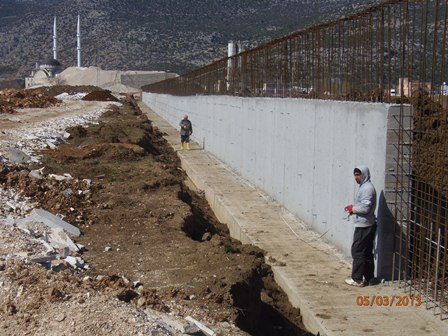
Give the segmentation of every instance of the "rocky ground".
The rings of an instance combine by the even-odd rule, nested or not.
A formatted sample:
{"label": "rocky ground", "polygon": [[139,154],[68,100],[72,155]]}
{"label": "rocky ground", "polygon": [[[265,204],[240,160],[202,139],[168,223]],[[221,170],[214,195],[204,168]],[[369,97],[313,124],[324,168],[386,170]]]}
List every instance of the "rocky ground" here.
{"label": "rocky ground", "polygon": [[[58,106],[42,109],[16,109],[16,114],[0,114],[0,334],[9,335],[27,334],[50,335],[88,333],[98,335],[208,335],[304,335],[299,312],[290,305],[286,297],[275,283],[270,268],[265,264],[263,251],[231,239],[226,227],[217,221],[205,200],[187,187],[187,177],[180,167],[176,154],[163,140],[162,135],[140,111],[132,97],[122,97],[121,102],[112,102],[107,92],[94,92],[95,88],[77,88],[59,87],[40,93],[56,97]],[[55,247],[52,240],[53,230],[28,216],[39,208],[56,215],[79,228],[82,235],[70,237],[76,245],[69,251]],[[91,98],[105,101],[81,100],[88,92]],[[39,263],[36,257],[55,259]]]}

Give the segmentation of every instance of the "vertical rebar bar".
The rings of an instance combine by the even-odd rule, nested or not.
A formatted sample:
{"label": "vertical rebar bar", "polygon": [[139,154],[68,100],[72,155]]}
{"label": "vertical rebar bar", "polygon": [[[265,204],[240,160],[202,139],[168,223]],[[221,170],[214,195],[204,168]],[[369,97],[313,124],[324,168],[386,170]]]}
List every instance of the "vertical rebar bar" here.
{"label": "vertical rebar bar", "polygon": [[[434,299],[433,297],[434,303],[434,316],[436,313],[438,290],[438,284],[439,264],[439,260],[440,246],[441,232],[441,228],[439,228],[438,233],[437,247],[435,265],[436,268],[435,273],[435,278],[434,283],[435,281],[434,295]],[[442,311],[439,312],[442,314]]]}
{"label": "vertical rebar bar", "polygon": [[[430,235],[429,238],[428,250],[428,254],[429,256],[431,252],[431,248],[433,229],[433,224],[431,223]],[[429,298],[429,291],[430,283],[430,279],[426,279],[426,294]],[[429,275],[430,271],[431,264],[429,261],[427,264],[428,273]],[[426,309],[429,309],[428,304],[429,300],[427,300],[426,303]]]}

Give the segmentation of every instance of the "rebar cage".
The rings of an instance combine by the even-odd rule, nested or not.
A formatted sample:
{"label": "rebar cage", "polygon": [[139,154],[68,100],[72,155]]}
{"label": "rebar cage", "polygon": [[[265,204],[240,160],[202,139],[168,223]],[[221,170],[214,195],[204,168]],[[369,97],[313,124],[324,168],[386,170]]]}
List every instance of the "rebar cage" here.
{"label": "rebar cage", "polygon": [[446,58],[447,52],[448,0],[390,0],[351,16],[296,32],[230,57],[225,58],[180,76],[143,87],[143,91],[176,95],[233,95],[249,97],[294,97],[356,101],[389,102],[411,107],[412,114],[401,112],[398,118],[395,196],[394,214],[396,222],[395,239],[396,243],[393,264],[393,276],[406,290],[425,296],[427,308],[432,308],[443,320],[448,315],[447,258],[448,140],[447,136],[448,94]]}

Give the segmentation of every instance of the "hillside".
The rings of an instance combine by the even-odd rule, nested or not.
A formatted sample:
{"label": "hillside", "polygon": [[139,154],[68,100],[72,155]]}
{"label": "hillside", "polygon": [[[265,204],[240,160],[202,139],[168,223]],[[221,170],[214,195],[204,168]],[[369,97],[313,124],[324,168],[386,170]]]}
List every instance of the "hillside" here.
{"label": "hillside", "polygon": [[0,5],[0,77],[9,74],[24,76],[36,63],[52,56],[53,16],[58,18],[58,58],[64,67],[76,65],[76,26],[77,14],[81,15],[82,49],[83,66],[98,66],[104,69],[127,70],[167,70],[175,72],[183,72],[226,56],[226,47],[229,40],[240,41],[246,49],[253,47],[262,42],[321,22],[330,20],[353,13],[379,2],[372,0],[261,0],[257,1],[213,0],[206,1],[152,0],[148,1],[130,0],[1,0]]}

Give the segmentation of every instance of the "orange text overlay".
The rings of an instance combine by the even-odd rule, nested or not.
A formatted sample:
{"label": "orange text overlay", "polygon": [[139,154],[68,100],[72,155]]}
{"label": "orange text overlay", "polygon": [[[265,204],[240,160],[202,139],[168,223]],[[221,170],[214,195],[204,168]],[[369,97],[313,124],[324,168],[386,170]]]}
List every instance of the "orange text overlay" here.
{"label": "orange text overlay", "polygon": [[358,306],[369,307],[375,306],[386,307],[391,307],[393,306],[398,307],[402,307],[413,306],[418,307],[422,304],[420,295],[416,296],[408,295],[401,296],[401,295],[388,296],[376,295],[367,295],[361,296],[361,295],[356,298],[356,303]]}

